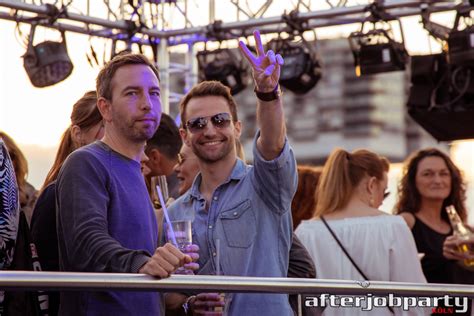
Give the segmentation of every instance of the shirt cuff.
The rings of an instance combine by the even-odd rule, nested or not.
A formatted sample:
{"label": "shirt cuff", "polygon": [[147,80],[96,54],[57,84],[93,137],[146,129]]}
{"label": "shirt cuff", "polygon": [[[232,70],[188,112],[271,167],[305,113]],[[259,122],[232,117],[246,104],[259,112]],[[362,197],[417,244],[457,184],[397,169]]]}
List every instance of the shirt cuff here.
{"label": "shirt cuff", "polygon": [[146,255],[142,254],[138,254],[133,260],[131,266],[131,273],[138,273],[138,272],[143,265],[147,263],[150,259],[150,257]]}

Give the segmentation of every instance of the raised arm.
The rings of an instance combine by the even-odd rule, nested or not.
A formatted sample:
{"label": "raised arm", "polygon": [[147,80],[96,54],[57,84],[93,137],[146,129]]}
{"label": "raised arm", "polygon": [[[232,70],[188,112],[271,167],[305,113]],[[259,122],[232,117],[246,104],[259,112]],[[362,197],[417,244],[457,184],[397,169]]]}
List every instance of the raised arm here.
{"label": "raised arm", "polygon": [[271,160],[279,156],[285,142],[286,130],[283,107],[278,84],[280,75],[281,64],[283,66],[283,58],[278,54],[270,50],[265,53],[261,40],[260,33],[254,30],[254,36],[256,43],[256,56],[252,53],[244,43],[240,41],[239,46],[242,53],[249,62],[251,66],[257,95],[257,123],[260,129],[260,135],[257,141],[257,148],[264,159]]}

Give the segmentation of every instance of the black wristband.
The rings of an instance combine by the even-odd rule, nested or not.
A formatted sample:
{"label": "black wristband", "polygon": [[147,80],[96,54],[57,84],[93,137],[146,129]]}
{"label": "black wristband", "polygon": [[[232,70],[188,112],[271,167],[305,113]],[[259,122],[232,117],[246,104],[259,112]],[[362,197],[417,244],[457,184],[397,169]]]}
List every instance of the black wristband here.
{"label": "black wristband", "polygon": [[279,89],[279,85],[277,85],[273,91],[269,92],[259,92],[255,87],[254,91],[258,99],[262,101],[266,101],[267,102],[276,100],[280,98],[281,94],[281,90]]}

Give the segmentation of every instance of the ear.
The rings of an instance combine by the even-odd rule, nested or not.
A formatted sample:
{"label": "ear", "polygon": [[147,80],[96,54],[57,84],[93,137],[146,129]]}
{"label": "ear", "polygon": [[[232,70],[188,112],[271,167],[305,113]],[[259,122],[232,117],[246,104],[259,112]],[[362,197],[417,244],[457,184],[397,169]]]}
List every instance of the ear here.
{"label": "ear", "polygon": [[97,101],[97,106],[105,122],[111,122],[112,118],[112,115],[111,102],[103,97],[100,97]]}
{"label": "ear", "polygon": [[158,149],[154,148],[150,150],[149,150],[147,154],[149,160],[148,163],[151,164],[158,166],[160,164],[161,158],[161,154]]}
{"label": "ear", "polygon": [[234,133],[236,138],[240,138],[242,129],[242,125],[241,121],[238,121],[234,123]]}
{"label": "ear", "polygon": [[378,185],[378,179],[375,177],[369,177],[368,181],[367,182],[367,189],[369,194],[372,194],[376,189]]}
{"label": "ear", "polygon": [[76,148],[79,148],[82,144],[82,132],[79,126],[75,125],[72,125],[71,128],[71,137],[74,144]]}
{"label": "ear", "polygon": [[181,128],[180,127],[179,132],[181,137],[183,141],[186,145],[190,147],[191,146],[190,141],[188,138],[188,133],[187,129]]}

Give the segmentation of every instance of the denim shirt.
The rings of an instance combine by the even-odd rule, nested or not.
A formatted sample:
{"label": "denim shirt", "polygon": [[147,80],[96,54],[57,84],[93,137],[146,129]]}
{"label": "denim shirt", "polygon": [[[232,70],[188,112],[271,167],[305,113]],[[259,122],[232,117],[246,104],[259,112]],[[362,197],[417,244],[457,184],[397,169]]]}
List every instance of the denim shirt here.
{"label": "denim shirt", "polygon": [[[215,189],[207,212],[205,199],[199,191],[201,180],[201,173],[197,176],[190,190],[169,206],[170,220],[193,220],[193,243],[200,246],[199,270],[197,274],[211,275],[216,274],[217,245],[220,245],[220,271],[222,275],[236,276],[287,277],[292,228],[290,207],[292,199],[297,187],[296,161],[287,140],[278,158],[266,162],[256,148],[257,134],[254,140],[254,166],[246,165],[241,159],[237,161],[228,179]],[[236,293],[226,293],[225,298],[227,315],[259,315],[293,315],[286,294]]]}

